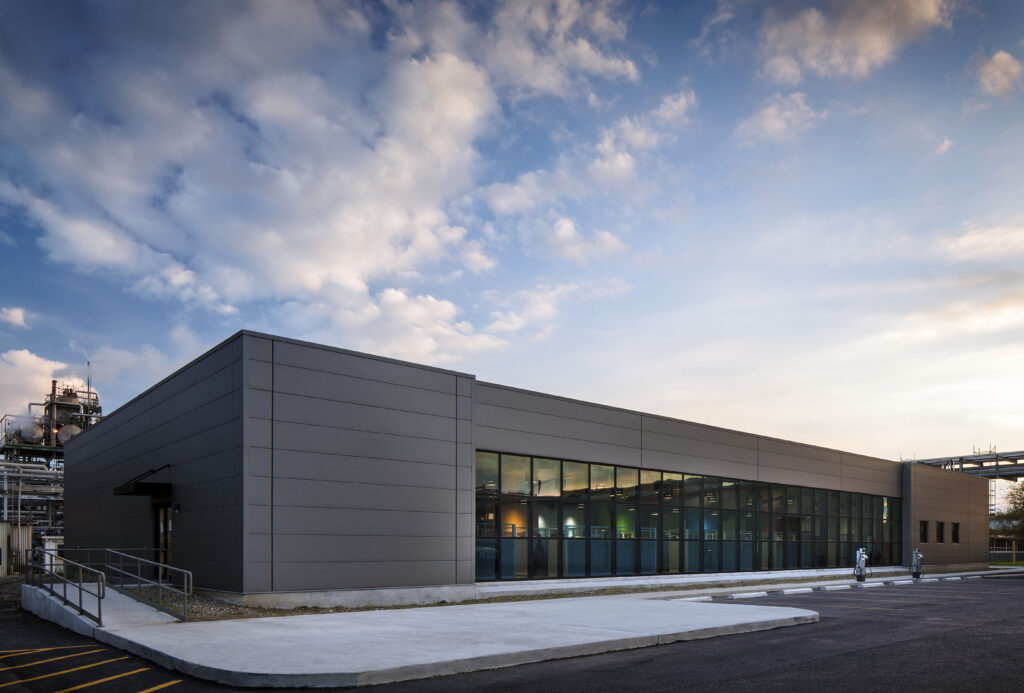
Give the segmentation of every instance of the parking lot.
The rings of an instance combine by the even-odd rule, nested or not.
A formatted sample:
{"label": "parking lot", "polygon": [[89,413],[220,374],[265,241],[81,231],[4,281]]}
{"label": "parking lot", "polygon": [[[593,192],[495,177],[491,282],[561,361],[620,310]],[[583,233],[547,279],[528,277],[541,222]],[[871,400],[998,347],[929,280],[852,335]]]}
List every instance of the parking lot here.
{"label": "parking lot", "polygon": [[[818,611],[822,619],[816,624],[656,647],[387,686],[373,689],[380,693],[443,691],[668,691],[883,691],[1021,691],[1024,663],[1020,650],[1024,621],[1024,579],[989,579],[958,582],[927,583],[757,598],[744,603],[798,607]],[[514,624],[496,624],[497,637]]]}
{"label": "parking lot", "polygon": [[[772,594],[743,603],[807,608],[819,612],[822,620],[815,624],[474,673],[372,688],[374,692],[451,691],[655,691],[668,690],[725,691],[831,691],[918,690],[941,691],[1019,691],[1024,664],[1018,648],[1024,615],[1024,579],[1001,579],[929,583],[787,595]],[[0,613],[0,691],[169,691],[236,690],[189,678],[65,630],[7,605]],[[516,624],[495,623],[494,634],[498,639]],[[717,598],[723,605],[736,603]]]}

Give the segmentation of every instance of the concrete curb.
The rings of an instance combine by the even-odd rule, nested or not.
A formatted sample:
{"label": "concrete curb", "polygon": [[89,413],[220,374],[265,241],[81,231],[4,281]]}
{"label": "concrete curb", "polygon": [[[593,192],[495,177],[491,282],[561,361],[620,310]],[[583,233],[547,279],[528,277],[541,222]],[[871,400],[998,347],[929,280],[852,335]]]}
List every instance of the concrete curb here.
{"label": "concrete curb", "polygon": [[758,592],[740,593],[736,593],[730,594],[725,597],[728,600],[735,600],[756,598],[767,597],[768,593],[767,591],[756,591]]}

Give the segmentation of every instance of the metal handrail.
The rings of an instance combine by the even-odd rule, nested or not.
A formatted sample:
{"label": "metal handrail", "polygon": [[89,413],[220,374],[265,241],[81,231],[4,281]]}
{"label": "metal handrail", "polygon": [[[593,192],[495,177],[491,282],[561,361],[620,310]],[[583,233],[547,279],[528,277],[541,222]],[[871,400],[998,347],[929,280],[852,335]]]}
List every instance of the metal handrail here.
{"label": "metal handrail", "polygon": [[[193,577],[190,571],[135,556],[113,549],[104,549],[104,571],[110,578],[112,587],[116,581],[118,589],[160,610],[175,616],[180,615],[166,606],[167,602],[164,597],[166,592],[180,596],[182,600],[181,619],[187,621],[188,609],[188,598],[193,592]],[[144,588],[157,589],[158,596],[156,601],[145,596]],[[155,575],[156,579],[145,576],[144,572]],[[134,589],[135,595],[129,594]]]}
{"label": "metal handrail", "polygon": [[[56,552],[40,548],[26,549],[26,579],[28,584],[43,588],[53,596],[61,599],[64,604],[76,608],[80,614],[102,626],[102,600],[105,595],[106,580],[103,572],[61,556]],[[96,611],[92,614],[85,606],[83,598],[84,593],[96,597]],[[77,589],[77,603],[68,599],[67,590],[69,583]],[[68,566],[75,567],[77,575],[73,582],[67,578]],[[60,593],[53,588],[58,579],[62,586]],[[94,582],[97,588],[92,592],[85,586]],[[86,575],[94,577],[94,581],[84,581]],[[50,577],[49,582],[42,579],[44,575]],[[58,573],[57,565],[64,566]]]}

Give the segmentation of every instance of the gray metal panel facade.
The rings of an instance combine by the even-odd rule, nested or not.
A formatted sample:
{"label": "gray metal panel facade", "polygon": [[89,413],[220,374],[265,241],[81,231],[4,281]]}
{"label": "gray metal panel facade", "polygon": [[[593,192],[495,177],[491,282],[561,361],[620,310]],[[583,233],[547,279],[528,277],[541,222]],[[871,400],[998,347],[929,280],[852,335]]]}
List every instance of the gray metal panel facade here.
{"label": "gray metal panel facade", "polygon": [[616,464],[653,469],[893,496],[902,496],[900,465],[889,461],[834,450],[562,398],[478,381],[475,385],[474,445],[482,450]]}
{"label": "gray metal panel facade", "polygon": [[473,582],[473,377],[313,344],[246,333],[247,402],[256,403],[246,414],[246,592],[438,585]]}
{"label": "gray metal panel facade", "polygon": [[173,518],[173,564],[194,572],[197,583],[209,588],[239,591],[242,586],[242,387],[243,375],[242,340],[236,335],[137,397],[70,442],[66,448],[65,547],[155,547],[154,517],[149,496],[113,496],[114,488],[149,470],[168,464],[172,466],[145,479],[149,482],[170,482],[173,488],[171,501],[181,509]]}

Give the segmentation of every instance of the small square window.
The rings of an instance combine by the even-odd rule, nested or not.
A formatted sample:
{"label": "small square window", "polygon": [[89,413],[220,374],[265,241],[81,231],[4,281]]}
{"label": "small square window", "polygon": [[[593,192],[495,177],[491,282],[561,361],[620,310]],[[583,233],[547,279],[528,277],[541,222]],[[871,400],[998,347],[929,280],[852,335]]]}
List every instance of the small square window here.
{"label": "small square window", "polygon": [[920,543],[928,543],[929,539],[929,532],[928,521],[920,521],[920,534],[919,539]]}
{"label": "small square window", "polygon": [[951,538],[953,544],[960,544],[960,523],[952,523],[951,530],[952,534]]}
{"label": "small square window", "polygon": [[936,543],[944,543],[945,539],[944,534],[945,522],[936,522]]}

